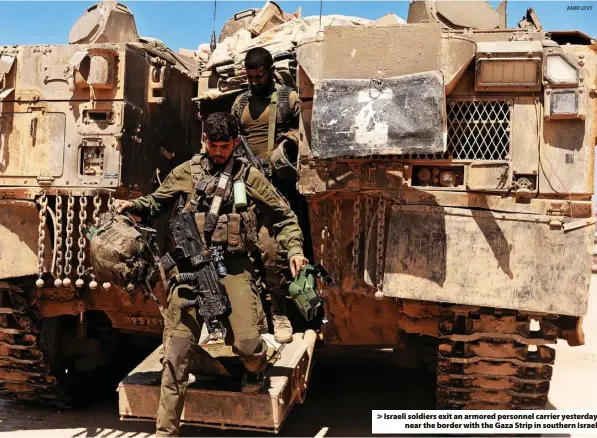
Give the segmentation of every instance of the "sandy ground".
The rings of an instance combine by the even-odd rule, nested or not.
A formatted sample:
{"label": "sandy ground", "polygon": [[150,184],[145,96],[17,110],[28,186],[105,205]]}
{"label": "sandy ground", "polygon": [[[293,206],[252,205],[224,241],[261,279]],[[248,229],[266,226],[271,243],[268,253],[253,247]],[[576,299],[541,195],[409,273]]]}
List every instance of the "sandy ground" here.
{"label": "sandy ground", "polygon": [[[371,436],[371,422],[370,417],[372,409],[434,409],[435,397],[435,382],[432,374],[423,370],[407,370],[399,368],[393,363],[391,355],[380,351],[376,360],[360,361],[350,358],[321,358],[315,365],[305,404],[294,406],[279,435],[284,436]],[[118,400],[115,392],[113,398],[81,410],[60,412],[54,409],[28,408],[0,400],[0,436],[23,437],[27,436],[60,437],[148,437],[154,434],[155,426],[153,422],[136,422],[120,421],[118,411]],[[563,341],[559,341],[556,347],[556,359],[549,400],[553,409],[563,410],[576,409],[597,409],[597,276],[592,277],[590,309],[584,323],[586,345],[572,348]],[[181,433],[185,436],[260,436],[254,433],[238,431],[183,427]]]}

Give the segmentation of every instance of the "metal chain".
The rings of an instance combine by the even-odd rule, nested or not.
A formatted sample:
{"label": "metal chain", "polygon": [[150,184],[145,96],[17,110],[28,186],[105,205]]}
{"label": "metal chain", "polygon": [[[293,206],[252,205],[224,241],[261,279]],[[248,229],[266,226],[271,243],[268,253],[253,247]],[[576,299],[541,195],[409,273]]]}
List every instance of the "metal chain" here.
{"label": "metal chain", "polygon": [[352,250],[354,283],[357,284],[359,276],[359,267],[360,245],[361,211],[360,196],[361,195],[357,194],[353,206],[353,246]]}
{"label": "metal chain", "polygon": [[[86,208],[87,206],[87,199],[84,195],[79,198],[80,209],[79,216],[79,225],[78,229],[79,233],[78,244],[79,249],[77,257],[79,262],[77,267],[77,271],[78,279],[81,280],[81,278],[84,274],[84,267],[85,255],[84,250],[86,243],[86,239],[84,233],[84,227],[87,216]],[[81,283],[78,281],[79,285]]]}
{"label": "metal chain", "polygon": [[57,194],[56,197],[56,242],[57,252],[56,265],[57,273],[56,271],[57,281],[60,280],[58,285],[59,287],[62,283],[63,268],[62,263],[63,256],[62,247],[63,243],[62,232],[62,199],[61,195]]}
{"label": "metal chain", "polygon": [[100,194],[96,194],[93,199],[93,201],[94,209],[92,214],[93,220],[94,225],[97,226],[99,225],[99,213],[101,209],[102,200],[101,199],[99,195]]}
{"label": "metal chain", "polygon": [[373,197],[371,196],[365,195],[366,197],[366,206],[365,221],[366,227],[369,227],[372,222],[373,218]]}
{"label": "metal chain", "polygon": [[342,211],[342,204],[341,195],[334,198],[334,214],[330,215],[332,222],[333,248],[333,264],[335,271],[337,280],[339,279],[341,270],[340,261],[340,249],[341,233]]}
{"label": "metal chain", "polygon": [[[70,194],[69,194],[67,206],[67,225],[66,244],[65,267],[65,276],[68,277],[70,276],[72,268],[71,262],[72,256],[73,239],[74,207],[74,197]],[[68,283],[63,284],[66,286],[70,286],[70,279]]]}
{"label": "metal chain", "polygon": [[325,250],[329,236],[329,229],[327,225],[325,225],[321,232],[321,265],[325,267],[326,265],[326,252]]}
{"label": "metal chain", "polygon": [[39,211],[38,240],[38,279],[36,283],[39,287],[43,286],[43,281],[41,278],[43,274],[43,261],[45,247],[44,243],[45,237],[45,229],[46,225],[47,209],[48,199],[44,190],[40,199],[41,208]]}
{"label": "metal chain", "polygon": [[110,193],[109,196],[107,204],[108,210],[108,211],[112,211],[115,201],[116,200],[112,197],[112,193]]}
{"label": "metal chain", "polygon": [[377,273],[376,271],[377,288],[378,292],[382,292],[385,255],[385,227],[386,205],[387,201],[380,196],[378,207],[378,214],[379,216],[377,234]]}

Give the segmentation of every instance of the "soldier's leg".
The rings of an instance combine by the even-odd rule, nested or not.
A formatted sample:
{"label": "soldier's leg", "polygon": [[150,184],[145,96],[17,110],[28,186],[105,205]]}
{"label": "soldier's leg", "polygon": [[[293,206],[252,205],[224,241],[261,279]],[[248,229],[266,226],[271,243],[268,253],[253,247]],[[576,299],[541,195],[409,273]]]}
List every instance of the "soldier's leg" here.
{"label": "soldier's leg", "polygon": [[163,343],[164,349],[160,399],[158,409],[156,423],[156,436],[179,436],[180,421],[187,389],[191,361],[192,347],[197,341],[200,335],[201,322],[197,320],[196,309],[188,309],[181,311],[178,306],[186,300],[193,299],[192,291],[186,286],[177,286],[172,291],[167,309],[164,312],[164,319],[165,327],[163,337]]}
{"label": "soldier's leg", "polygon": [[293,330],[290,321],[287,316],[286,305],[288,290],[285,277],[285,271],[289,271],[284,255],[280,250],[274,235],[272,223],[265,223],[259,231],[259,236],[261,244],[260,250],[265,270],[265,281],[271,292],[272,312],[272,319],[274,327],[274,336],[276,341],[282,343],[291,342]]}
{"label": "soldier's leg", "polygon": [[261,339],[262,329],[266,325],[265,316],[259,295],[251,288],[252,266],[248,256],[227,256],[225,262],[229,275],[221,280],[226,289],[231,305],[231,310],[229,321],[232,332],[231,334],[233,349],[240,357],[248,374],[244,377],[250,380],[247,385],[243,385],[243,391],[247,390],[253,392],[258,391],[263,383],[263,372],[266,366],[267,344]]}

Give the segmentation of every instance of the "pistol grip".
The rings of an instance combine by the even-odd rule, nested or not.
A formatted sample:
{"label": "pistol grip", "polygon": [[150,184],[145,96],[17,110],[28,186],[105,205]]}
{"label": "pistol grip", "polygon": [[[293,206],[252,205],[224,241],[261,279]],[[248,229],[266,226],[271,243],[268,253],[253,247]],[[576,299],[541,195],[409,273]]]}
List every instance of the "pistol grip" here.
{"label": "pistol grip", "polygon": [[197,299],[193,300],[187,300],[183,302],[183,303],[179,305],[180,310],[183,310],[192,307],[196,306],[198,303]]}

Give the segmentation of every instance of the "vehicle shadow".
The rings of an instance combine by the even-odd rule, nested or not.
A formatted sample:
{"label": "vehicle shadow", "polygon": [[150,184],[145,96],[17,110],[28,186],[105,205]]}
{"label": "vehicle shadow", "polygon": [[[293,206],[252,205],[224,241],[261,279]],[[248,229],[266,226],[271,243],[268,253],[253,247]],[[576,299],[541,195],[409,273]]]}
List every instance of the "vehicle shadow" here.
{"label": "vehicle shadow", "polygon": [[[290,437],[297,436],[372,436],[371,410],[435,410],[435,374],[424,368],[406,369],[397,365],[405,350],[386,350],[360,349],[357,355],[354,349],[345,347],[340,349],[324,349],[314,355],[315,362],[305,402],[292,408],[278,435]],[[62,410],[40,407],[30,408],[0,400],[0,432],[6,432],[32,431],[41,436],[43,432],[53,430],[50,436],[73,437],[126,437],[143,438],[155,435],[155,421],[119,421],[118,398],[116,392],[112,398],[83,409],[73,410]],[[239,430],[203,428],[184,425],[181,429],[181,436],[269,436],[265,433]],[[570,434],[526,434],[523,436],[544,437],[570,437]],[[450,434],[417,434],[417,436],[455,436]],[[549,401],[547,409],[558,409]],[[458,436],[487,436],[483,435],[468,434]]]}
{"label": "vehicle shadow", "polygon": [[[435,408],[435,375],[427,370],[412,370],[401,368],[397,365],[395,355],[400,352],[372,350],[354,357],[347,348],[346,351],[316,354],[310,383],[304,404],[294,406],[277,436],[315,436],[324,428],[328,428],[325,436],[371,436],[371,411],[375,409],[405,409],[430,410]],[[71,411],[45,407],[28,407],[18,404],[0,400],[0,432],[60,430],[59,434],[53,432],[52,436],[84,437],[97,436],[124,436],[145,437],[155,434],[155,422],[135,421],[119,421],[118,397],[115,392],[113,397],[90,407]],[[180,436],[265,436],[262,432],[182,426]]]}

